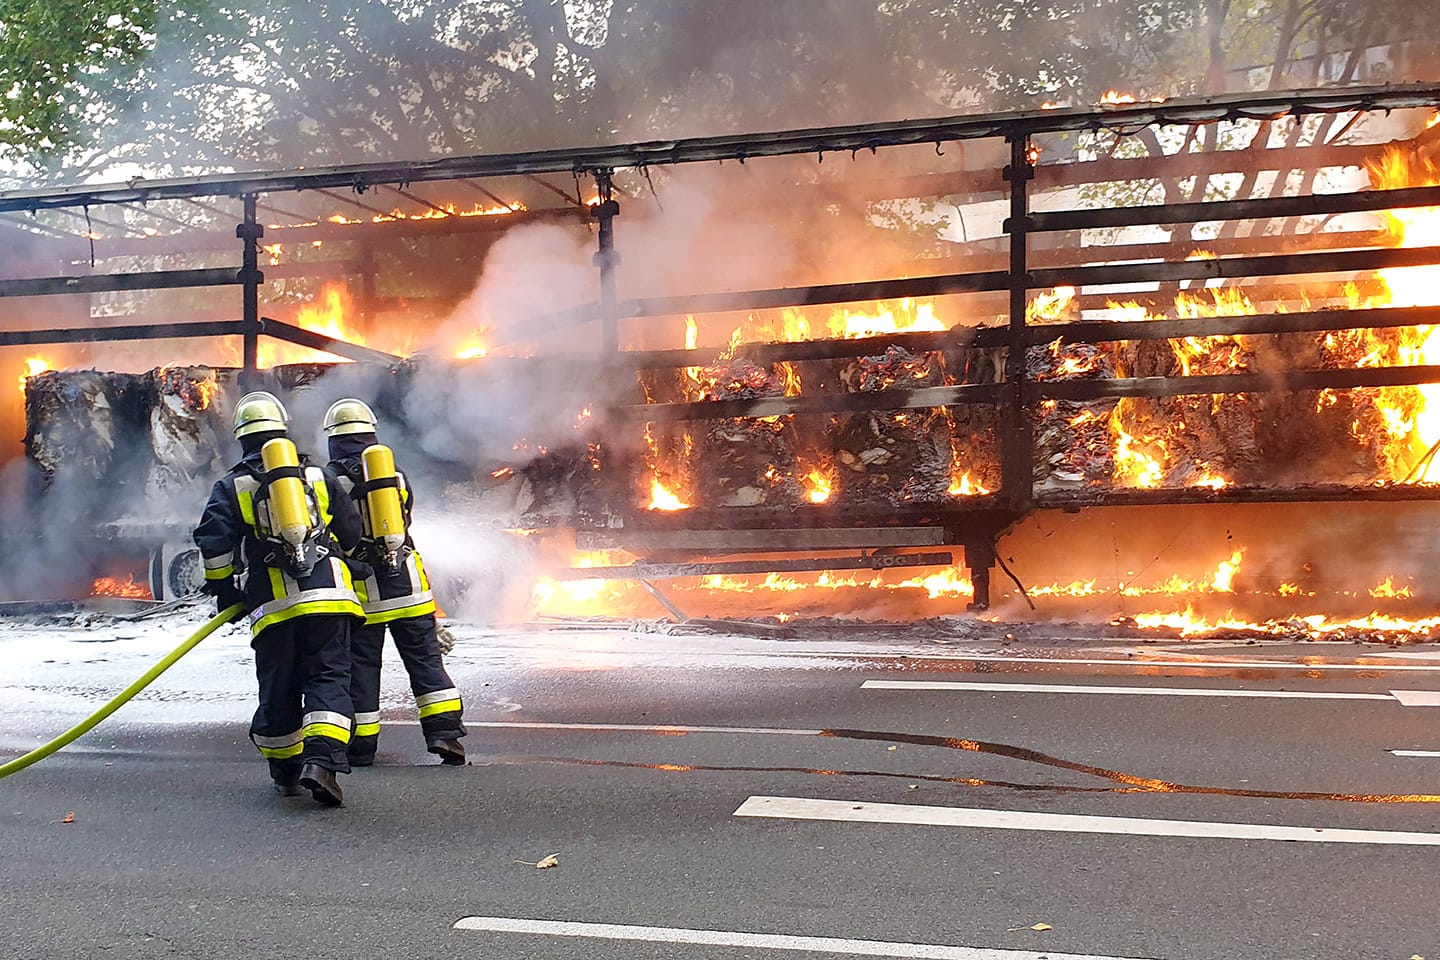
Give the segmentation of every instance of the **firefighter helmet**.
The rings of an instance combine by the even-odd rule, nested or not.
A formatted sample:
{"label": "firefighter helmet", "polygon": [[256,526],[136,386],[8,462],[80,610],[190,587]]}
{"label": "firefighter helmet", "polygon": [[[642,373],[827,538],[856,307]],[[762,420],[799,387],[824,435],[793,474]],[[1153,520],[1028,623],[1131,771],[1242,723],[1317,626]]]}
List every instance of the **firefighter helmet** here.
{"label": "firefighter helmet", "polygon": [[287,431],[288,413],[279,399],[269,392],[257,391],[245,395],[237,403],[234,411],[233,430],[236,438],[263,432]]}
{"label": "firefighter helmet", "polygon": [[324,432],[327,437],[361,434],[373,434],[377,432],[375,415],[368,405],[358,399],[348,398],[334,402],[326,412],[323,423]]}

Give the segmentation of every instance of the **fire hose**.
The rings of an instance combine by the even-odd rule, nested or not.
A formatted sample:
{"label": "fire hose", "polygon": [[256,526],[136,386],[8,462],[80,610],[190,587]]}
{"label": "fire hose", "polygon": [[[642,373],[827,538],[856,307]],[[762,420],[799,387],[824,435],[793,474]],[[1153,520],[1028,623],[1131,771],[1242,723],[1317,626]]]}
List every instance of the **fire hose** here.
{"label": "fire hose", "polygon": [[222,626],[238,618],[243,612],[243,605],[238,603],[225,608],[208,621],[143,675],[79,724],[43,745],[17,758],[0,765],[0,780],[55,753],[95,727],[149,685],[188,652]]}

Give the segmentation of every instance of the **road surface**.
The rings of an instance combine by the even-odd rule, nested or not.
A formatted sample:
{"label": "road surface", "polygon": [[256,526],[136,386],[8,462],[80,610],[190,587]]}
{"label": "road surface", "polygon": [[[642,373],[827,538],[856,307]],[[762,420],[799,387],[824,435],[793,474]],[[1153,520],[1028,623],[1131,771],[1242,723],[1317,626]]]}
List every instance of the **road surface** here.
{"label": "road surface", "polygon": [[[980,641],[967,646],[798,643],[602,631],[496,634],[464,629],[450,667],[467,700],[472,765],[443,769],[424,750],[397,663],[387,661],[380,764],[342,779],[348,804],[340,811],[274,795],[244,729],[253,694],[244,638],[233,632],[198,650],[132,706],[57,756],[0,782],[0,957],[539,958],[728,960],[744,957],[931,957],[957,960],[1303,958],[1401,960],[1440,952],[1440,657],[1366,649],[1368,666],[1352,666],[1356,646],[1018,649]],[[128,631],[108,626],[9,629],[0,640],[0,757],[14,756],[74,723],[183,635],[188,622]]]}

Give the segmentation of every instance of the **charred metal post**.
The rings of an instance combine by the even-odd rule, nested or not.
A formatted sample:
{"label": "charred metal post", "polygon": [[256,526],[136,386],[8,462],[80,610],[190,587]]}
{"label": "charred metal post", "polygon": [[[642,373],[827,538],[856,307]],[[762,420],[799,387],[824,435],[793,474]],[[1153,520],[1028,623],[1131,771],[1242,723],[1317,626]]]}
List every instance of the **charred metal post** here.
{"label": "charred metal post", "polygon": [[601,345],[603,354],[613,354],[619,350],[618,335],[618,314],[616,300],[615,270],[620,260],[614,246],[613,220],[620,212],[619,204],[612,197],[612,169],[601,168],[594,171],[599,203],[592,207],[592,216],[598,221],[598,249],[593,260],[600,272],[599,318],[601,325]]}
{"label": "charred metal post", "polygon": [[236,227],[236,236],[243,241],[242,266],[239,277],[242,287],[243,358],[240,379],[242,386],[249,389],[258,384],[258,340],[261,329],[259,313],[259,287],[264,279],[258,265],[259,241],[264,234],[264,228],[257,220],[257,198],[255,194],[246,194],[243,199],[244,221]]}
{"label": "charred metal post", "polygon": [[[1009,136],[1010,160],[1002,175],[1010,185],[1010,213],[1003,228],[1009,236],[1010,263],[1007,280],[1010,294],[1006,375],[1006,396],[1001,409],[1001,496],[1012,510],[1027,511],[1033,501],[1033,429],[1025,403],[1026,353],[1027,342],[1026,319],[1029,286],[1028,267],[1028,235],[1031,226],[1028,208],[1028,183],[1033,177],[1037,154],[1025,132]],[[980,576],[976,571],[977,601]],[[986,574],[988,593],[988,566]]]}
{"label": "charred metal post", "polygon": [[964,550],[965,562],[970,571],[973,589],[972,599],[967,605],[967,609],[974,611],[984,611],[990,607],[991,597],[991,573],[996,561],[995,547],[993,541],[985,540],[965,542]]}

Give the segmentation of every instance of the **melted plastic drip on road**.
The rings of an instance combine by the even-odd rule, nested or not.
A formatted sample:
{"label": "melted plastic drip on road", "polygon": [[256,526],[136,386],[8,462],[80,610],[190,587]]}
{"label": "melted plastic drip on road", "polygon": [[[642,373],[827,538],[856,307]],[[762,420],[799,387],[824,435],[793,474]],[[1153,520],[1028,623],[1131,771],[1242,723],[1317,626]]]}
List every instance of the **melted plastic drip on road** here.
{"label": "melted plastic drip on road", "polygon": [[790,773],[820,776],[884,778],[980,787],[996,787],[1023,791],[1073,793],[1120,793],[1139,792],[1134,788],[1068,785],[1033,784],[973,778],[863,770],[835,770],[790,766],[764,767],[760,766],[653,763],[555,756],[521,756],[494,757],[491,762],[504,765],[549,764],[649,770],[664,772],[711,772]]}
{"label": "melted plastic drip on road", "polygon": [[1117,792],[1194,794],[1266,799],[1321,800],[1357,803],[1440,803],[1440,795],[1422,794],[1357,794],[1302,791],[1280,791],[1188,785],[1126,773],[1055,757],[1026,748],[1005,744],[956,738],[914,734],[835,728],[820,731],[820,736],[841,739],[889,742],[983,753],[1073,771],[1127,785],[1131,789]]}
{"label": "melted plastic drip on road", "polygon": [[[1059,758],[1027,748],[1000,743],[930,735],[838,728],[819,730],[815,735],[826,738],[927,746],[998,756],[1102,778],[1122,786],[1112,787],[1024,783],[971,778],[861,770],[830,770],[822,768],[677,764],[636,762],[548,756],[528,756],[496,757],[490,762],[504,764],[548,763],[675,772],[790,773],[819,776],[870,777],[1042,792],[1135,794],[1144,793],[1189,794],[1261,799],[1318,800],[1350,803],[1440,803],[1440,794],[1359,794],[1336,792],[1284,791],[1192,785],[1151,778]],[[684,735],[688,731],[655,729],[635,731],[668,736]]]}

